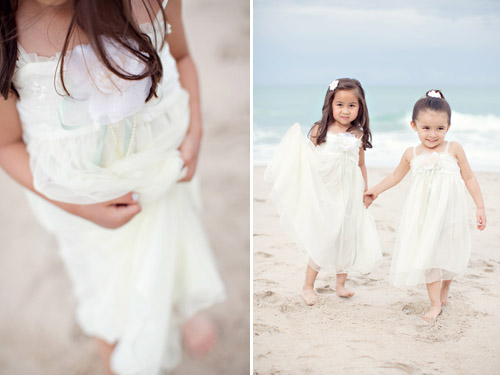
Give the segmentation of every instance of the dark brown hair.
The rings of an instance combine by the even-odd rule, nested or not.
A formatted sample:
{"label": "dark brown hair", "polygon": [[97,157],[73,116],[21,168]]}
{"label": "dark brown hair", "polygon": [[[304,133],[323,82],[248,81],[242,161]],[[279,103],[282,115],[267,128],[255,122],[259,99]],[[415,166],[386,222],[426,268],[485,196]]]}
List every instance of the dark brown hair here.
{"label": "dark brown hair", "polygon": [[[122,79],[133,80],[139,80],[150,76],[152,80],[152,86],[146,101],[156,94],[157,87],[163,73],[161,60],[149,36],[141,30],[133,16],[131,0],[72,0],[73,14],[66,35],[59,63],[59,73],[65,93],[70,95],[65,86],[63,77],[64,59],[70,44],[71,37],[81,31],[86,35],[90,44],[103,64],[113,73]],[[0,84],[0,92],[6,100],[10,91],[17,92],[12,82],[12,78],[16,67],[17,51],[17,29],[15,17],[18,6],[18,0],[2,0],[0,7],[0,67],[1,71]],[[146,69],[140,74],[134,75],[125,71],[114,63],[112,58],[108,56],[104,47],[102,37],[107,37],[133,54],[135,58],[144,63]],[[152,11],[152,6],[150,2],[154,1],[158,3],[163,16],[163,34],[165,34],[167,27],[165,14],[160,0],[141,0],[152,24],[155,16]]]}
{"label": "dark brown hair", "polygon": [[17,57],[17,28],[15,18],[18,6],[18,0],[4,0],[0,2],[0,93],[6,100],[10,92],[14,92],[17,96],[17,92],[12,82],[12,78],[15,69]]}
{"label": "dark brown hair", "polygon": [[[415,122],[419,115],[421,111],[428,110],[439,112],[445,112],[448,116],[448,123],[452,122],[451,121],[451,109],[449,104],[440,90],[430,90],[426,92],[425,97],[419,99],[415,104],[413,108],[412,121]],[[440,97],[429,96],[429,94],[434,95],[439,95]]]}
{"label": "dark brown hair", "polygon": [[322,117],[320,121],[315,122],[311,130],[317,125],[318,129],[317,135],[315,140],[317,145],[325,142],[329,125],[334,122],[332,107],[332,103],[335,95],[338,91],[345,90],[354,90],[359,102],[359,109],[357,117],[351,124],[347,131],[356,130],[356,129],[363,132],[362,139],[363,149],[372,148],[371,140],[372,136],[369,127],[369,120],[368,109],[366,103],[364,90],[358,80],[350,78],[342,78],[338,80],[338,86],[333,90],[328,87],[322,109]]}

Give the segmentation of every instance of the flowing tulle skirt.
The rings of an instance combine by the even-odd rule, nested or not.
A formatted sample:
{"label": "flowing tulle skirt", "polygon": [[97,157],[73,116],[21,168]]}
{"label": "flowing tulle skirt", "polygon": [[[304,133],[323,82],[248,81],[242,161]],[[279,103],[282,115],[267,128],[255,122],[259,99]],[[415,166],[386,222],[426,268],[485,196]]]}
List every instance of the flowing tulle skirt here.
{"label": "flowing tulle skirt", "polygon": [[[28,192],[29,201],[40,220],[57,238],[62,259],[72,281],[74,293],[77,299],[77,320],[84,333],[117,344],[111,358],[112,368],[121,375],[156,375],[163,369],[171,369],[179,362],[181,355],[180,325],[198,311],[225,299],[225,289],[218,273],[200,217],[200,196],[196,179],[186,184],[177,182],[184,174],[178,148],[188,124],[187,95],[181,95],[178,102],[156,117],[150,113],[149,121],[142,121],[137,127],[135,152],[129,157],[115,160],[112,152],[102,154],[103,165],[93,164],[94,152],[84,153],[99,143],[99,132],[90,132],[85,136],[70,134],[72,139],[32,140],[28,149],[33,153],[32,163],[38,188],[53,199],[85,203],[115,198],[129,191],[139,192],[142,211],[127,224],[117,229],[106,229],[62,210],[36,195]],[[147,119],[146,115],[141,115],[141,120]]]}
{"label": "flowing tulle skirt", "polygon": [[[381,256],[379,239],[373,218],[363,204],[364,181],[356,161],[347,154],[331,152],[333,150],[316,147],[302,135],[299,124],[294,124],[286,134],[265,173],[265,179],[273,184],[271,198],[276,204],[282,226],[295,241],[300,249],[304,249],[313,268],[329,268],[338,273],[369,270]],[[335,141],[329,140],[329,146],[333,145]],[[351,153],[356,156],[357,149]]]}
{"label": "flowing tulle skirt", "polygon": [[447,154],[441,154],[440,172],[425,171],[414,174],[412,184],[402,213],[396,242],[393,254],[389,278],[390,283],[396,286],[408,286],[437,281],[450,280],[457,274],[465,271],[469,260],[471,247],[470,232],[465,187],[456,165],[456,160]]}

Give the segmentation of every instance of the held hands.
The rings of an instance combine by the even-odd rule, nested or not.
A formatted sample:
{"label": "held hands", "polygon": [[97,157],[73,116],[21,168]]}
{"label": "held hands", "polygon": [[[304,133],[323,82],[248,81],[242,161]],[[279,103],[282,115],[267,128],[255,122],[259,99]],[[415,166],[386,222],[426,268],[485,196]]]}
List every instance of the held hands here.
{"label": "held hands", "polygon": [[188,132],[179,148],[181,157],[184,162],[183,167],[187,168],[186,176],[181,179],[177,182],[186,182],[191,180],[195,172],[196,168],[197,162],[200,146],[200,138]]}
{"label": "held hands", "polygon": [[378,192],[377,194],[373,189],[367,189],[369,190],[365,191],[363,198],[363,202],[364,202],[366,208],[368,208],[372,203],[378,196]]}
{"label": "held hands", "polygon": [[483,209],[479,209],[479,207],[476,211],[477,227],[477,229],[481,231],[485,229],[486,225],[486,219],[485,210]]}
{"label": "held hands", "polygon": [[66,203],[54,202],[60,207],[72,214],[79,216],[96,224],[109,229],[115,229],[120,227],[128,222],[137,214],[141,211],[141,207],[138,201],[139,197],[137,193],[131,192],[121,197],[110,201],[94,204],[86,205],[68,204]]}
{"label": "held hands", "polygon": [[363,198],[363,202],[365,206],[365,208],[368,208],[372,203],[374,199],[373,198],[371,195],[364,195]]}

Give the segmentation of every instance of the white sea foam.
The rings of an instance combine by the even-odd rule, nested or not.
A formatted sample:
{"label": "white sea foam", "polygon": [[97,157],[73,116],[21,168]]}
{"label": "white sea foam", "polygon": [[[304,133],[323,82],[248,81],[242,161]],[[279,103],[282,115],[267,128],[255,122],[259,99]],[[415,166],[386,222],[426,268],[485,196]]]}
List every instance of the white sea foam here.
{"label": "white sea foam", "polygon": [[[477,115],[453,112],[452,117],[452,125],[446,137],[447,140],[459,142],[465,150],[468,160],[473,170],[484,171],[500,171],[500,117],[495,115]],[[417,136],[410,128],[411,114],[407,113],[395,121],[399,125],[393,127],[400,130],[382,131],[377,131],[376,121],[372,122],[373,149],[369,149],[366,154],[367,165],[373,167],[396,167],[405,149],[409,147],[416,146],[419,142]],[[254,124],[254,165],[264,165],[268,163],[288,127],[264,127]]]}

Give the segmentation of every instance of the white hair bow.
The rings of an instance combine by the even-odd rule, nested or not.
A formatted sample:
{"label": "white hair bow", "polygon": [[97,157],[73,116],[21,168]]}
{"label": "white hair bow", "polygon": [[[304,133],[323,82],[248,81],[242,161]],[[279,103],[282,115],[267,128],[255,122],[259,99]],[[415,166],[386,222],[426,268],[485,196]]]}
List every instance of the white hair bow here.
{"label": "white hair bow", "polygon": [[329,86],[329,90],[333,91],[334,90],[337,88],[339,81],[338,79],[334,80]]}

